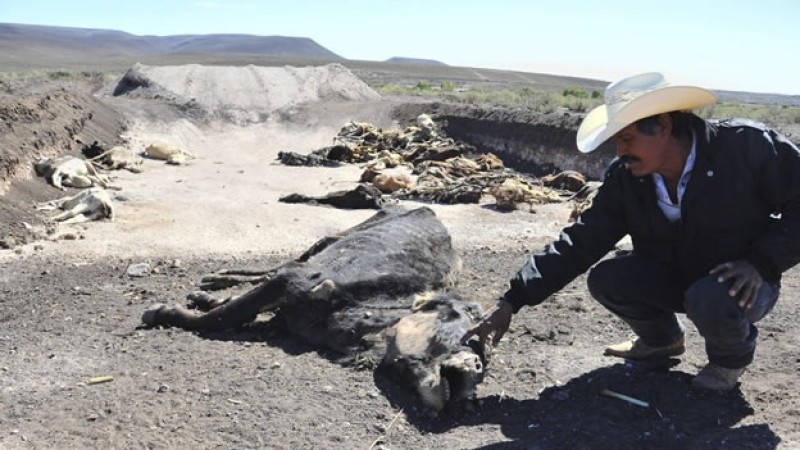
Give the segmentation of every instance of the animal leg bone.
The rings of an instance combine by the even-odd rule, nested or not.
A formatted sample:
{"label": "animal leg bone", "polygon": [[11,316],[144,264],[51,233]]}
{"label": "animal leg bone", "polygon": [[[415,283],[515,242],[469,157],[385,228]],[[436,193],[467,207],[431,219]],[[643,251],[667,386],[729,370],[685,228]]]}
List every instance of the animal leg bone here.
{"label": "animal leg bone", "polygon": [[252,269],[225,269],[202,277],[200,284],[200,289],[204,291],[220,290],[247,283],[252,284],[257,284],[266,281],[274,275],[275,269],[268,270]]}
{"label": "animal leg bone", "polygon": [[187,298],[189,307],[205,312],[209,311],[218,307],[229,301],[232,297],[224,299],[219,299],[211,295],[204,291],[195,291],[187,294]]}
{"label": "animal leg bone", "polygon": [[176,326],[189,330],[221,331],[237,327],[254,321],[259,313],[281,307],[282,300],[279,295],[286,287],[285,280],[274,279],[264,283],[242,295],[231,299],[205,313],[196,314],[180,306],[169,306],[162,304],[156,304],[147,309],[142,317],[142,322],[148,326]]}
{"label": "animal leg bone", "polygon": [[[89,205],[85,203],[79,203],[70,209],[65,211],[62,213],[52,217],[52,220],[59,222],[72,223],[77,223],[86,222],[86,216],[83,214],[89,210]],[[83,216],[83,220],[69,222],[65,222],[78,216]]]}

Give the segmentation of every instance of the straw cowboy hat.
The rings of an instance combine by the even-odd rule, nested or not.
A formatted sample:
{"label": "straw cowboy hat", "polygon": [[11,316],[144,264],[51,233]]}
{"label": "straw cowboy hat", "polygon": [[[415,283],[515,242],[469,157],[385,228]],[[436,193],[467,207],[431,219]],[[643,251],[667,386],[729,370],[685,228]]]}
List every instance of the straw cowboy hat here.
{"label": "straw cowboy hat", "polygon": [[624,128],[640,119],[654,115],[674,111],[688,111],[714,104],[717,96],[709,90],[697,87],[671,85],[662,74],[653,72],[635,75],[610,84],[605,91],[605,104],[597,107],[586,115],[577,132],[577,147],[583,153],[589,153]]}

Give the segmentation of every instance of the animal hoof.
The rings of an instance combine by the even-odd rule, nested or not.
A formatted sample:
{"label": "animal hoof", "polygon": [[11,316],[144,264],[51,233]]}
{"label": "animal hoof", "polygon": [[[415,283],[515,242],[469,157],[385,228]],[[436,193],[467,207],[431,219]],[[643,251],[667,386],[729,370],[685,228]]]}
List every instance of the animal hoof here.
{"label": "animal hoof", "polygon": [[202,311],[209,311],[222,304],[219,300],[206,292],[202,291],[195,291],[187,294],[187,306]]}
{"label": "animal hoof", "polygon": [[142,322],[146,325],[151,327],[158,325],[158,316],[160,312],[167,308],[167,305],[163,304],[154,304],[146,309],[142,316]]}

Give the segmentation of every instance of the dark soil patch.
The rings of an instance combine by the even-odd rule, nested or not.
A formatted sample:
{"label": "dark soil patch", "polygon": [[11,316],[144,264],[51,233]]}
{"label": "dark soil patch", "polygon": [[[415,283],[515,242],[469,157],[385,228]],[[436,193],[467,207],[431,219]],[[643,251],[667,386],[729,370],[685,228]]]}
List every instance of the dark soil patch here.
{"label": "dark soil patch", "polygon": [[[177,330],[139,330],[139,316],[151,302],[181,300],[203,275],[227,267],[273,267],[279,259],[191,261],[150,261],[161,270],[145,279],[125,276],[128,261],[121,259],[84,265],[64,264],[32,257],[2,269],[2,321],[0,369],[4,379],[0,420],[6,425],[0,439],[2,448],[365,448],[379,440],[389,448],[743,448],[762,449],[796,445],[800,423],[800,403],[798,399],[797,302],[786,301],[762,324],[763,338],[757,361],[744,377],[741,389],[726,395],[701,394],[689,389],[691,377],[703,362],[702,340],[691,329],[685,360],[669,371],[654,371],[600,356],[603,345],[627,336],[624,327],[588,297],[581,279],[540,307],[525,309],[516,317],[506,340],[495,350],[488,376],[473,411],[457,411],[434,415],[420,409],[412,395],[382,374],[337,365],[332,354],[317,351],[269,325],[268,315],[258,324],[241,330],[203,335]],[[520,254],[483,252],[465,253],[465,272],[459,292],[485,300],[504,286],[503,275],[516,269]],[[607,388],[651,403],[646,409],[599,393]],[[83,385],[90,377],[113,375],[113,382]],[[785,299],[798,295],[796,283],[786,286]]]}

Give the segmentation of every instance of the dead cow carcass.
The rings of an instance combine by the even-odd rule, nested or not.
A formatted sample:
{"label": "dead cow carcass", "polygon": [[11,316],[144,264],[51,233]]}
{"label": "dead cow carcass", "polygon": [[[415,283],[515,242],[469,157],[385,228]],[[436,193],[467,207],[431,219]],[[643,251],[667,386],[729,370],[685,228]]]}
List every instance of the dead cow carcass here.
{"label": "dead cow carcass", "polygon": [[79,188],[84,188],[94,186],[99,186],[105,188],[113,188],[107,178],[97,172],[90,162],[82,159],[70,156],[52,158],[40,158],[34,165],[37,175],[45,178],[54,186],[62,190],[65,190],[64,186]]}
{"label": "dead cow carcass", "polygon": [[166,142],[155,142],[145,147],[144,156],[156,159],[165,160],[168,164],[179,165],[186,163],[187,160],[194,159],[194,155],[193,155],[177,146]]}
{"label": "dead cow carcass", "polygon": [[99,188],[92,188],[81,191],[77,194],[38,204],[36,208],[43,211],[49,211],[59,209],[63,210],[63,212],[52,217],[51,220],[62,223],[82,223],[106,218],[113,219],[113,206],[109,195],[106,190]]}
{"label": "dead cow carcass", "polygon": [[124,169],[134,173],[138,173],[142,172],[141,166],[143,161],[141,157],[137,156],[131,149],[123,146],[116,146],[91,158],[89,161],[97,165],[106,170],[117,170]]}
{"label": "dead cow carcass", "polygon": [[[423,207],[409,211],[397,208],[381,211],[366,221],[338,235],[321,240],[299,258],[276,269],[269,279],[243,295],[219,302],[206,298],[204,303],[212,308],[207,312],[198,314],[179,306],[154,305],[144,313],[142,320],[148,326],[166,325],[195,330],[225,330],[254,321],[260,312],[275,310],[276,314],[272,321],[316,346],[325,347],[353,357],[371,355],[392,373],[414,386],[427,406],[439,410],[447,404],[473,395],[476,386],[483,378],[485,363],[482,349],[476,341],[467,346],[458,342],[463,333],[479,319],[482,312],[479,304],[464,301],[444,289],[453,284],[460,268],[460,259],[452,248],[449,233],[431,210]],[[431,298],[424,294],[437,291]]]}

